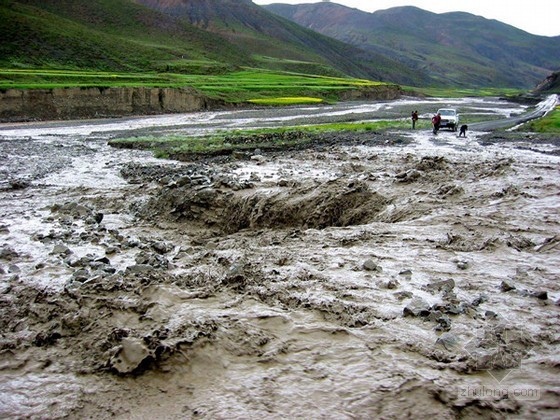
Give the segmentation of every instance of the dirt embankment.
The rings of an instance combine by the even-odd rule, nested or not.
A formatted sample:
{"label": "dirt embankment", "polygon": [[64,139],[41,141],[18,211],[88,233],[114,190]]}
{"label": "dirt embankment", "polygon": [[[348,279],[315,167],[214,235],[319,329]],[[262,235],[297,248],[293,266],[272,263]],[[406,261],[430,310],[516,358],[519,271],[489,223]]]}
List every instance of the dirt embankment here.
{"label": "dirt embankment", "polygon": [[198,111],[213,108],[224,107],[223,102],[206,97],[193,89],[155,88],[136,87],[124,88],[67,88],[22,90],[10,89],[0,94],[0,122],[28,121],[33,120],[58,120],[82,118],[94,118]]}
{"label": "dirt embankment", "polygon": [[[0,122],[11,122],[51,120],[86,119],[97,118],[191,112],[212,109],[232,108],[234,104],[210,98],[191,88],[158,88],[136,87],[110,88],[91,87],[85,88],[31,89],[27,90],[11,89],[0,92]],[[402,90],[397,85],[381,85],[376,87],[345,91],[339,94],[341,100],[391,100],[401,96]]]}

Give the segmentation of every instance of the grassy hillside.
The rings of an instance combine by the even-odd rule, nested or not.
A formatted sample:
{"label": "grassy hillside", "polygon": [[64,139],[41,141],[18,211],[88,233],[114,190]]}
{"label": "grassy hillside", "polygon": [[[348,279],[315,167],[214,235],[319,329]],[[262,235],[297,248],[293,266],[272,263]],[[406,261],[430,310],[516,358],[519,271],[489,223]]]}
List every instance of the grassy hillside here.
{"label": "grassy hillside", "polygon": [[200,28],[219,35],[246,52],[263,68],[318,74],[340,75],[345,74],[357,77],[408,84],[415,84],[422,81],[423,75],[410,69],[404,65],[375,52],[367,52],[304,28],[288,20],[271,13],[247,0],[135,0],[136,2],[177,18],[183,18]]}
{"label": "grassy hillside", "polygon": [[0,66],[16,68],[39,67],[109,70],[125,70],[172,69],[218,72],[243,64],[252,64],[251,58],[244,52],[215,35],[133,3],[121,0],[30,0],[8,1],[0,3],[0,38]]}
{"label": "grassy hillside", "polygon": [[192,74],[221,74],[245,67],[338,77],[348,76],[408,84],[414,84],[418,79],[417,75],[401,64],[374,53],[368,53],[301,27],[269,12],[247,0],[31,0],[1,0],[0,5],[0,37],[0,67],[6,68],[81,69],[89,71],[127,71],[140,72],[153,71]]}
{"label": "grassy hillside", "polygon": [[290,5],[276,4],[265,7],[269,10],[324,34],[367,50],[382,54],[411,67],[421,74],[428,74],[430,78],[428,85],[467,86],[500,86],[531,88],[553,70],[560,66],[560,37],[554,38],[535,36],[505,24],[466,13],[454,13],[436,14],[413,7],[398,7],[371,13],[364,12],[333,3],[322,2],[312,4]]}

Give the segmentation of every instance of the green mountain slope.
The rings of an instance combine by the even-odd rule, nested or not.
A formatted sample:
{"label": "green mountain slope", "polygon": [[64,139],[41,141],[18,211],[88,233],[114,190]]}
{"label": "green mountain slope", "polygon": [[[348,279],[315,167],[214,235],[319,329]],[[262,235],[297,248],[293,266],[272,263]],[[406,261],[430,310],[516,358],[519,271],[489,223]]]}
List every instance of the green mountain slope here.
{"label": "green mountain slope", "polygon": [[126,0],[22,0],[0,2],[0,38],[0,67],[55,67],[109,70],[150,70],[182,65],[214,70],[231,66],[252,64],[250,56],[243,51],[218,36]]}
{"label": "green mountain slope", "polygon": [[524,88],[532,87],[552,71],[560,67],[560,37],[545,37],[532,35],[500,22],[461,12],[436,14],[413,7],[400,7],[369,13],[328,2],[296,5],[275,4],[266,6],[267,9],[306,27],[369,51],[380,53],[412,68],[420,74],[429,74],[431,85],[468,86],[504,86]]}
{"label": "green mountain slope", "polygon": [[[200,28],[219,35],[249,54],[264,68],[310,73],[339,75],[345,74],[357,77],[408,84],[420,83],[428,79],[422,72],[412,71],[406,66],[374,51],[367,52],[304,28],[265,10],[248,0],[134,0],[135,2],[149,7],[173,17],[186,19],[192,24]],[[331,73],[334,67],[336,74]]]}
{"label": "green mountain slope", "polygon": [[331,76],[346,76],[409,84],[419,82],[423,78],[402,64],[373,52],[367,52],[309,30],[267,11],[247,0],[1,0],[0,5],[0,37],[0,68],[61,68],[109,71],[166,71],[188,73],[221,73],[235,68],[250,67]]}

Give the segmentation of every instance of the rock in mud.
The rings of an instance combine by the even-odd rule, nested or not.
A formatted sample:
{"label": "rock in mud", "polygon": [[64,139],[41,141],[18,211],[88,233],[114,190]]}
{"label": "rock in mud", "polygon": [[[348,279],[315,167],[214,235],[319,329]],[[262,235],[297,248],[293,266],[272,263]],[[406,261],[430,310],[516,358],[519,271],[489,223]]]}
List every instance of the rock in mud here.
{"label": "rock in mud", "polygon": [[474,307],[478,306],[483,303],[487,301],[488,301],[488,297],[485,295],[480,295],[480,296],[474,299],[471,304]]}
{"label": "rock in mud", "polygon": [[155,269],[151,265],[143,264],[134,264],[136,265],[129,266],[126,268],[126,272],[132,274],[146,274],[151,272]]}
{"label": "rock in mud", "polygon": [[382,271],[382,267],[380,266],[371,259],[367,259],[363,264],[362,266],[364,270],[369,271],[380,272]]}
{"label": "rock in mud", "polygon": [[69,255],[74,253],[72,252],[70,248],[65,245],[62,244],[58,244],[54,246],[52,252],[51,250],[51,254],[56,255],[68,256]]}
{"label": "rock in mud", "polygon": [[112,356],[109,362],[109,366],[115,369],[118,373],[125,374],[131,373],[138,369],[142,363],[151,357],[151,352],[140,339],[130,338],[127,337],[122,339],[121,347],[113,357]]}
{"label": "rock in mud", "polygon": [[403,309],[403,316],[408,317],[406,316],[421,317],[425,317],[429,315],[431,311],[430,305],[424,300],[422,298],[416,297]]}
{"label": "rock in mud", "polygon": [[544,252],[558,248],[560,244],[560,236],[557,235],[550,238],[545,239],[543,243],[534,249],[538,252]]}
{"label": "rock in mud", "polygon": [[488,310],[486,311],[485,312],[485,318],[488,319],[494,319],[498,317],[498,314],[493,311],[489,310]]}
{"label": "rock in mud", "polygon": [[548,295],[547,291],[532,291],[534,292],[530,292],[530,296],[534,297],[540,300],[546,300],[548,299]]}
{"label": "rock in mud", "polygon": [[27,188],[31,185],[30,181],[25,179],[11,179],[9,182],[10,188],[14,190],[19,190]]}
{"label": "rock in mud", "polygon": [[502,292],[506,292],[517,289],[517,288],[510,283],[506,281],[502,281],[500,288]]}
{"label": "rock in mud", "polygon": [[422,174],[420,171],[413,169],[396,174],[395,177],[398,182],[406,183],[410,183],[415,181],[421,178]]}
{"label": "rock in mud", "polygon": [[468,270],[466,269],[470,268],[470,263],[466,261],[459,261],[456,263],[458,268],[461,270]]}
{"label": "rock in mud", "polygon": [[426,288],[429,291],[436,291],[449,292],[453,290],[455,286],[455,281],[452,279],[445,279],[447,280],[442,280],[433,282],[427,285]]}
{"label": "rock in mud", "polygon": [[14,264],[10,264],[8,267],[8,273],[16,273],[16,274],[21,272],[21,270],[18,265]]}
{"label": "rock in mud", "polygon": [[443,333],[436,341],[436,346],[438,346],[442,347],[446,350],[449,351],[453,351],[459,349],[459,341],[458,339],[454,334],[450,333]]}
{"label": "rock in mud", "polygon": [[399,286],[399,282],[397,280],[393,279],[392,279],[385,282],[384,287],[387,289],[391,290],[395,289]]}
{"label": "rock in mud", "polygon": [[19,253],[12,248],[12,247],[6,245],[1,249],[0,250],[0,259],[10,261],[11,259],[19,257]]}

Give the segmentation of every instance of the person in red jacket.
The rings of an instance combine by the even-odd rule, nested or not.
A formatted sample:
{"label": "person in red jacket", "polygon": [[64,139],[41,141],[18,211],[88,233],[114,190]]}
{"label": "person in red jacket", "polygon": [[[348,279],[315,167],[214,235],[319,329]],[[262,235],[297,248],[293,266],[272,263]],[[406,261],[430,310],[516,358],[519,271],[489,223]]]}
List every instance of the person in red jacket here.
{"label": "person in red jacket", "polygon": [[441,120],[441,114],[439,113],[433,116],[435,117],[432,118],[433,130],[433,134],[437,134],[438,130],[439,131]]}
{"label": "person in red jacket", "polygon": [[417,122],[419,118],[418,115],[418,111],[413,111],[411,114],[412,125],[412,129],[415,129],[416,122]]}

